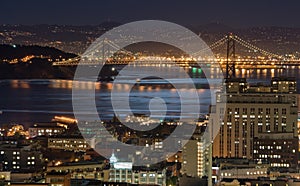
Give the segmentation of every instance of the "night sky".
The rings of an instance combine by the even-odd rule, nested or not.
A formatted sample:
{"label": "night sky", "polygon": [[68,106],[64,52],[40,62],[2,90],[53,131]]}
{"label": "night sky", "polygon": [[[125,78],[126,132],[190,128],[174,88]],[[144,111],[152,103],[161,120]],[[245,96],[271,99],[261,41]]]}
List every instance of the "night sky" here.
{"label": "night sky", "polygon": [[300,0],[249,0],[245,1],[241,0],[189,0],[118,0],[45,0],[0,0],[0,24],[56,24],[79,25],[94,25],[109,20],[124,23],[137,20],[152,19],[164,20],[186,25],[200,25],[218,22],[233,27],[268,26],[279,26],[300,27]]}

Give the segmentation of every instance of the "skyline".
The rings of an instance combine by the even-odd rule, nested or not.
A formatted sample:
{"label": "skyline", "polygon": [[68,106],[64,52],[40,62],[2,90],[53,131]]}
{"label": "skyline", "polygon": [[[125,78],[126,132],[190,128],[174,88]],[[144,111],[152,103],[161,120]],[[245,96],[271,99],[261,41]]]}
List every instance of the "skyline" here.
{"label": "skyline", "polygon": [[254,1],[164,0],[143,1],[139,0],[62,0],[41,1],[35,0],[2,0],[0,4],[0,82],[1,89],[0,126],[0,185],[59,185],[63,186],[92,185],[108,185],[112,186],[129,185],[183,186],[264,185],[300,185],[300,22],[298,22],[300,1],[292,0]]}
{"label": "skyline", "polygon": [[298,9],[300,2],[294,1],[285,2],[278,0],[270,2],[266,1],[262,2],[257,0],[246,2],[240,2],[235,0],[211,2],[206,0],[201,2],[192,0],[188,3],[184,2],[167,0],[162,2],[156,0],[149,2],[144,2],[133,0],[125,2],[120,0],[106,1],[96,1],[92,0],[87,3],[83,1],[75,1],[66,0],[62,2],[56,0],[49,2],[43,2],[35,0],[30,0],[25,2],[16,0],[10,1],[1,1],[0,6],[4,8],[0,13],[0,24],[17,24],[26,25],[47,24],[70,25],[96,25],[106,21],[113,21],[122,23],[126,23],[134,21],[151,19],[168,21],[187,26],[194,25],[194,26],[203,25],[211,23],[220,23],[235,28],[264,26],[300,27],[300,23],[298,20],[300,13]]}

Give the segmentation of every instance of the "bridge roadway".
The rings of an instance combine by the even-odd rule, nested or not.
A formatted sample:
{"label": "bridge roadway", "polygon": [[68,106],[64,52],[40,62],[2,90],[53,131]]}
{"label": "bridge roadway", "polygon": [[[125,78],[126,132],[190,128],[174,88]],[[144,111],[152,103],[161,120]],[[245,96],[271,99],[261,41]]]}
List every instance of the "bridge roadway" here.
{"label": "bridge roadway", "polygon": [[[226,66],[226,62],[221,62],[220,60],[214,61],[207,61],[201,60],[203,61],[187,60],[182,60],[178,59],[180,60],[147,60],[143,61],[135,60],[136,61],[130,60],[113,60],[107,61],[106,60],[105,65],[132,65],[153,66],[162,66],[167,65],[167,66],[176,64],[180,66],[189,66],[193,67],[196,66],[200,66],[197,64],[216,64],[217,61],[221,66]],[[286,66],[300,66],[300,60],[281,61],[259,60],[239,60],[235,62],[236,66],[236,68],[283,68]],[[80,63],[80,65],[90,65],[88,66],[97,65],[103,65],[103,63],[101,63],[93,61],[87,61],[79,62],[81,61],[79,60],[65,60],[67,61],[55,62],[54,61],[53,66],[76,66]]]}

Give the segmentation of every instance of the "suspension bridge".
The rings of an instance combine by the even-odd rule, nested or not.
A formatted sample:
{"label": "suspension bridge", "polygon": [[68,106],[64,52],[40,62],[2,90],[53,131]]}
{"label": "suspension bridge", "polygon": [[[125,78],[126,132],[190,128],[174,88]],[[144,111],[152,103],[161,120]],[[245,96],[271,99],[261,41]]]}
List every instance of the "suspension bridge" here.
{"label": "suspension bridge", "polygon": [[[198,56],[210,50],[214,51],[218,48],[225,46],[227,51],[227,56],[223,58],[221,57],[213,59],[197,59],[190,57],[183,57],[179,58],[171,57],[152,57],[139,55],[124,49],[120,49],[120,47],[112,41],[105,39],[92,46],[89,51],[83,56],[85,57],[80,56],[62,61],[53,62],[53,66],[77,66],[80,62],[80,65],[97,65],[101,64],[112,65],[126,65],[132,62],[135,64],[152,65],[167,65],[176,63],[183,66],[194,66],[198,62],[206,62],[210,60],[217,60],[222,66],[226,68],[227,73],[234,72],[234,68],[281,68],[290,65],[300,65],[300,59],[296,59],[288,58],[285,56],[274,53],[256,46],[236,35],[230,33],[200,51],[196,52],[193,56]],[[237,44],[252,52],[252,57],[236,57],[236,46]]]}

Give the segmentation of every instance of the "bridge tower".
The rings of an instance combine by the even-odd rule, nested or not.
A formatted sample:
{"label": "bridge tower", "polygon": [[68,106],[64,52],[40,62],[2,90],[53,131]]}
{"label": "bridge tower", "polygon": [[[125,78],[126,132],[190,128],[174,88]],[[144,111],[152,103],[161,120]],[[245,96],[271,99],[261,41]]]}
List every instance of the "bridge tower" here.
{"label": "bridge tower", "polygon": [[102,42],[102,59],[104,63],[106,62],[109,57],[111,57],[112,53],[111,55],[110,47],[111,47],[108,39],[106,38],[104,38]]}
{"label": "bridge tower", "polygon": [[236,52],[234,36],[232,33],[229,33],[227,36],[227,55],[226,72],[226,78],[228,79],[237,77],[235,75],[235,64]]}

